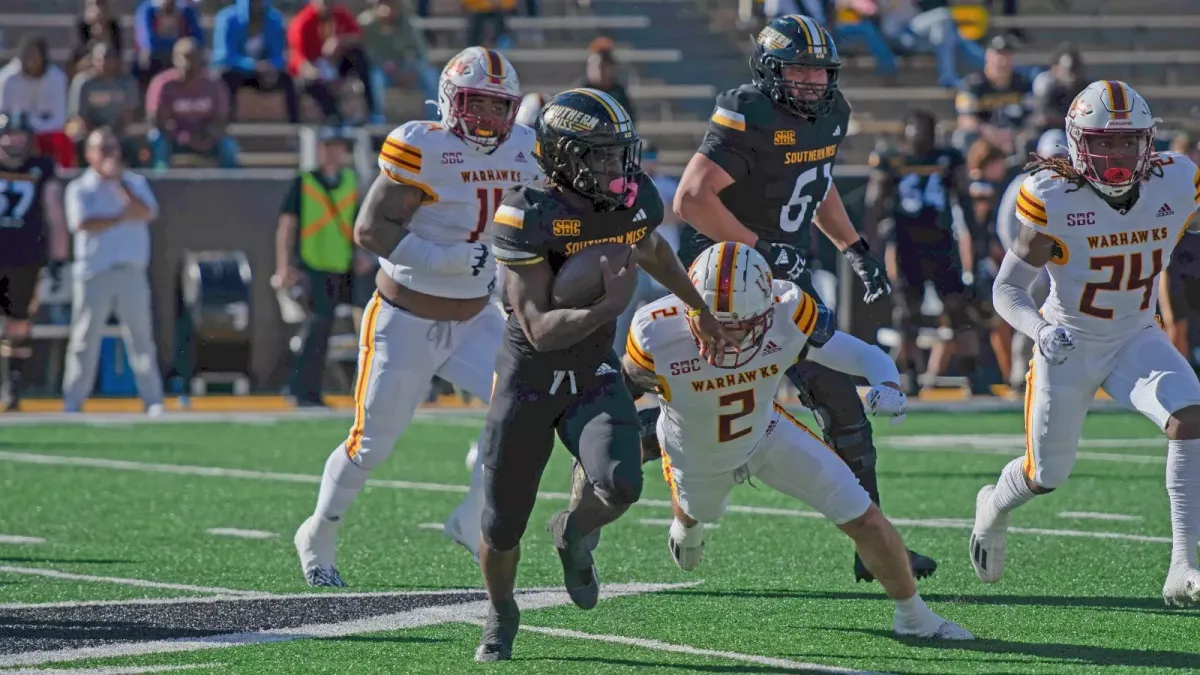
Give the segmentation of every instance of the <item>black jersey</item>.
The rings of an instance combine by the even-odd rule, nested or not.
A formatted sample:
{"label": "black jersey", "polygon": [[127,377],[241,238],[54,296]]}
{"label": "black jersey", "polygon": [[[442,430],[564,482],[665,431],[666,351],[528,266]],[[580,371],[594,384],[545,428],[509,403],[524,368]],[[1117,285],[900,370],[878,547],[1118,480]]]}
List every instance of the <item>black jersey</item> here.
{"label": "black jersey", "polygon": [[834,91],[835,101],[831,113],[812,120],[796,115],[776,105],[751,84],[718,94],[708,128],[698,152],[707,157],[727,172],[735,182],[719,194],[722,202],[743,225],[767,241],[784,242],[803,247],[808,239],[808,228],[832,184],[836,153],[847,132],[851,109],[840,91]]}
{"label": "black jersey", "polygon": [[43,197],[47,182],[55,178],[54,160],[38,157],[28,159],[17,168],[0,166],[0,266],[22,266],[43,264],[47,259],[46,232],[47,225],[44,216]]}
{"label": "black jersey", "polygon": [[907,153],[872,153],[869,162],[876,171],[882,172],[891,183],[891,216],[894,221],[893,239],[899,243],[911,243],[917,245],[940,243],[952,236],[953,219],[951,199],[955,173],[962,169],[964,160],[960,152],[952,148],[937,147],[922,155]]}
{"label": "black jersey", "polygon": [[955,101],[956,112],[961,115],[971,115],[977,118],[980,122],[1004,128],[1020,129],[1031,108],[1030,101],[1032,82],[1020,74],[1014,72],[1008,84],[1002,87],[997,86],[987,79],[981,71],[964,78]]}
{"label": "black jersey", "polygon": [[[660,195],[651,178],[643,174],[638,177],[638,194],[632,207],[600,212],[590,209],[582,210],[565,200],[559,190],[551,187],[543,180],[510,189],[505,195],[493,219],[493,255],[498,263],[508,266],[536,264],[546,260],[555,275],[569,257],[592,245],[604,243],[637,244],[654,232],[664,219],[664,206]],[[504,294],[505,311],[509,314],[506,343],[520,355],[533,356],[553,367],[579,367],[596,366],[607,357],[613,343],[616,321],[606,324],[576,345],[552,352],[537,352],[529,342]]]}

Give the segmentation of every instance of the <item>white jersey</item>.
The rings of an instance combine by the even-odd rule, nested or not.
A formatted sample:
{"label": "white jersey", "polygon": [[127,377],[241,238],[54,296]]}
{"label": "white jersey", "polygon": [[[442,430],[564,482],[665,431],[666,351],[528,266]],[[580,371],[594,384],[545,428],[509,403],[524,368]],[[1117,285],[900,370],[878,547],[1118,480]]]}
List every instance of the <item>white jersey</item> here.
{"label": "white jersey", "polygon": [[447,298],[470,298],[486,296],[495,279],[496,265],[490,254],[491,233],[488,226],[506,190],[537,179],[541,175],[533,155],[535,142],[533,129],[522,125],[515,125],[510,137],[490,155],[475,151],[437,122],[411,121],[389,133],[379,155],[379,168],[392,180],[420,188],[427,198],[408,225],[409,234],[439,245],[453,245],[479,242],[487,253],[459,273],[444,274],[394,263],[384,258],[380,259],[381,268],[399,284],[419,292]]}
{"label": "white jersey", "polygon": [[1119,340],[1154,323],[1158,288],[1157,278],[1170,259],[1172,252],[1200,203],[1200,168],[1184,155],[1170,152],[1153,156],[1154,173],[1140,185],[1140,195],[1129,213],[1121,214],[1088,187],[1079,189],[1050,170],[1040,171],[1024,180],[1017,198],[1017,217],[1027,226],[1056,240],[1057,249],[1048,267],[1052,290],[1042,309],[1045,319],[1055,325],[1066,327],[1082,337],[1104,341]]}
{"label": "white jersey", "polygon": [[732,471],[744,465],[770,427],[777,388],[787,369],[794,364],[817,323],[818,307],[816,300],[788,281],[773,281],[776,302],[772,324],[766,333],[760,352],[747,364],[737,369],[716,368],[701,359],[685,315],[686,306],[672,294],[642,307],[634,317],[625,353],[637,364],[656,373],[662,390],[659,396],[663,412],[660,421],[664,434],[664,451],[678,471],[711,474]]}

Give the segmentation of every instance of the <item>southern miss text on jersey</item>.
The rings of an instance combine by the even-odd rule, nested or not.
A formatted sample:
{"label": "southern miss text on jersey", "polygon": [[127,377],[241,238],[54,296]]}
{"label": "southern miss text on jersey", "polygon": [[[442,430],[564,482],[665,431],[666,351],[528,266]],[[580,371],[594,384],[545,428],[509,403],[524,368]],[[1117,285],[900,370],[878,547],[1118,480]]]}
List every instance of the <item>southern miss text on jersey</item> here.
{"label": "southern miss text on jersey", "polygon": [[869,161],[872,166],[888,175],[893,183],[892,212],[895,228],[892,238],[900,244],[918,246],[944,244],[952,234],[953,217],[949,197],[953,173],[963,165],[963,157],[956,149],[938,147],[924,155],[905,153],[872,153]]}
{"label": "southern miss text on jersey", "polygon": [[0,169],[0,266],[23,266],[43,263],[47,258],[43,196],[46,182],[56,176],[53,160],[36,157],[27,159],[20,167],[14,169],[6,168]]}
{"label": "southern miss text on jersey", "polygon": [[[488,245],[492,239],[489,224],[507,189],[535,180],[541,175],[532,152],[535,144],[533,129],[515,124],[510,137],[491,154],[476,152],[438,123],[414,120],[396,128],[385,140],[379,156],[379,168],[392,180],[418,188],[425,193],[425,202],[407,226],[411,233],[431,242],[442,244],[477,242]],[[458,274],[440,274],[425,269],[414,270],[381,258],[380,265],[397,282],[416,291],[443,297],[465,298],[486,296],[495,278],[495,262],[485,254],[473,267]]]}
{"label": "southern miss text on jersey", "polygon": [[1082,337],[1111,341],[1153,325],[1158,291],[1157,280],[1195,210],[1200,206],[1200,168],[1185,156],[1177,153],[1162,153],[1151,157],[1156,169],[1138,186],[1139,197],[1128,213],[1120,214],[1087,185],[1079,189],[1050,170],[1040,171],[1024,179],[1017,199],[1017,217],[1027,226],[1056,240],[1056,251],[1049,267],[1051,292],[1042,310],[1047,321],[1069,328]]}
{"label": "southern miss text on jersey", "polygon": [[719,94],[704,138],[698,151],[726,171],[735,182],[719,194],[722,202],[742,224],[768,241],[781,241],[803,246],[807,240],[807,230],[819,205],[832,185],[835,156],[848,128],[851,110],[841,91],[834,91],[834,108],[829,114],[810,120],[788,112],[776,105],[752,84]]}
{"label": "southern miss text on jersey", "polygon": [[[556,274],[568,257],[592,245],[604,243],[637,244],[654,232],[664,219],[664,207],[660,194],[649,176],[641,173],[638,177],[638,194],[632,207],[608,211],[581,210],[566,202],[558,190],[549,188],[543,181],[515,188],[507,193],[494,217],[493,255],[500,264],[511,266],[533,264],[546,260]],[[504,294],[505,311],[509,313],[507,342],[520,354],[537,356],[548,364],[577,366],[598,363],[609,355],[614,336],[615,321],[599,329],[578,345],[554,352],[536,352],[529,343]]]}
{"label": "southern miss text on jersey", "polygon": [[744,366],[734,369],[716,368],[701,358],[686,318],[686,306],[672,295],[642,307],[636,314],[629,333],[626,353],[637,365],[658,375],[663,405],[662,425],[667,442],[665,448],[673,466],[683,472],[698,469],[707,475],[734,470],[743,465],[767,430],[778,385],[787,370],[795,362],[816,327],[819,310],[815,299],[790,282],[777,280],[772,283],[777,298],[773,318],[759,353]]}

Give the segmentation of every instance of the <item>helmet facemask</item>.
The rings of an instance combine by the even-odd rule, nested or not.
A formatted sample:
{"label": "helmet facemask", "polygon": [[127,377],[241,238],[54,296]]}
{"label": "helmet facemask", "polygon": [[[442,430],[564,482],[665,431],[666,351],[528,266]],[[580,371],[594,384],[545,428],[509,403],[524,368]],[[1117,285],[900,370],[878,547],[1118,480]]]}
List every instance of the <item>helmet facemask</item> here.
{"label": "helmet facemask", "polygon": [[642,145],[640,140],[619,144],[590,146],[570,138],[564,138],[559,142],[566,165],[563,169],[572,190],[589,199],[601,210],[607,211],[631,207],[635,202],[638,192],[638,176],[643,172],[640,165]]}
{"label": "helmet facemask", "polygon": [[443,120],[449,130],[480,152],[489,153],[503,143],[511,134],[520,102],[519,98],[490,91],[464,88],[445,81],[443,93],[450,104]]}
{"label": "helmet facemask", "polygon": [[785,70],[790,67],[818,67],[795,63],[786,63],[775,57],[760,53],[751,58],[751,65],[755,84],[768,94],[773,100],[801,116],[815,118],[829,114],[833,108],[839,70],[835,68],[824,68],[828,79],[823,83],[797,81],[787,77]]}
{"label": "helmet facemask", "polygon": [[774,307],[772,306],[762,313],[756,315],[735,320],[724,314],[715,315],[727,333],[736,338],[735,346],[728,346],[717,356],[713,366],[724,369],[736,369],[748,364],[757,355],[764,345],[767,333],[773,325]]}
{"label": "helmet facemask", "polygon": [[1075,152],[1072,160],[1075,167],[1096,189],[1106,196],[1115,197],[1125,194],[1146,177],[1150,167],[1150,156],[1153,150],[1154,129],[1125,129],[1111,130],[1087,129],[1072,124],[1070,130]]}

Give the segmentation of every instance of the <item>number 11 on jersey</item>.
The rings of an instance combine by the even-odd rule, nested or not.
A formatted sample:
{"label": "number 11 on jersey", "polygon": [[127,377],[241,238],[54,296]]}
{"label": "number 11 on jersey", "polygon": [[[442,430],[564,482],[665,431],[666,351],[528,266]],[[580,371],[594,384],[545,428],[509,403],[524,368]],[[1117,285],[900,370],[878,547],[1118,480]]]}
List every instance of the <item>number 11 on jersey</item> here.
{"label": "number 11 on jersey", "polygon": [[504,188],[477,188],[477,197],[479,208],[477,224],[475,228],[470,234],[467,241],[470,243],[477,242],[499,207],[503,198]]}

